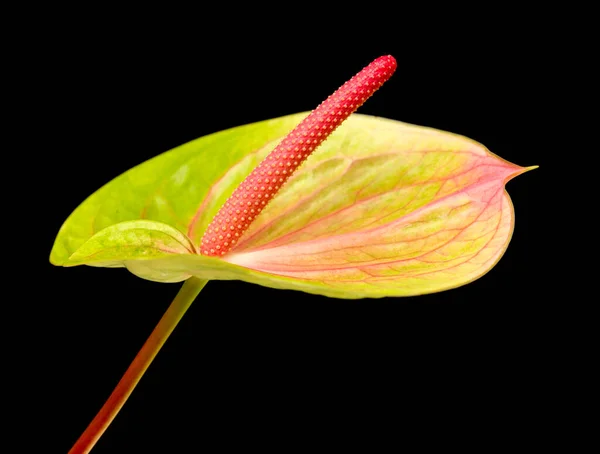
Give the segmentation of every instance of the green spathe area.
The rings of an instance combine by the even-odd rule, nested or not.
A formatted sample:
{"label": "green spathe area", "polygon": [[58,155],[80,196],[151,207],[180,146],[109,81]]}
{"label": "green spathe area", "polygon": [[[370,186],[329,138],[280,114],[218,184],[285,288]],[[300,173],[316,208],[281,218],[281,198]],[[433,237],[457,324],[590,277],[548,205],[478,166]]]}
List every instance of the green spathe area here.
{"label": "green spathe area", "polygon": [[504,185],[509,179],[527,170],[498,158],[480,144],[462,136],[382,118],[353,114],[294,174],[244,234],[233,251],[221,259],[201,256],[196,248],[205,229],[223,203],[255,166],[308,114],[302,113],[229,129],[203,137],[162,154],[127,171],[94,193],[72,213],[60,230],[51,253],[51,264],[66,266],[80,265],[125,267],[141,278],[164,282],[178,282],[193,276],[203,279],[238,279],[270,287],[292,289],[339,298],[402,296],[436,292],[465,284],[483,275],[497,263],[509,243],[514,223],[514,212]]}

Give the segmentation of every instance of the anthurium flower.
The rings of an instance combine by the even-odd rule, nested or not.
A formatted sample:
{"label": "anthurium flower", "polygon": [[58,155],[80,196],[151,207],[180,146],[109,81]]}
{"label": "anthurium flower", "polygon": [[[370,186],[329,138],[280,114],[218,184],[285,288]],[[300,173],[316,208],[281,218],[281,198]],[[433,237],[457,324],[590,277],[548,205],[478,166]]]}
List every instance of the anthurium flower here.
{"label": "anthurium flower", "polygon": [[49,258],[54,265],[124,267],[139,277],[159,282],[187,282],[119,386],[72,452],[87,452],[117,412],[168,335],[206,282],[212,279],[238,279],[270,287],[291,289],[340,298],[354,298],[415,295],[440,291],[469,283],[489,271],[506,250],[514,225],[514,210],[504,187],[510,179],[530,169],[514,165],[490,153],[482,144],[455,134],[376,117],[353,114],[394,72],[397,63],[390,55],[374,61],[309,114],[302,113],[229,129],[189,142],[129,170],[94,193],[75,210],[61,228]]}
{"label": "anthurium flower", "polygon": [[[123,266],[142,278],[173,283],[194,276],[204,279],[239,279],[271,287],[295,289],[340,298],[352,298],[413,295],[438,291],[465,284],[481,276],[497,262],[508,245],[514,224],[513,208],[503,185],[526,169],[497,158],[483,146],[462,136],[390,120],[354,114],[301,165],[310,153],[302,149],[306,142],[325,138],[334,122],[347,117],[359,101],[331,102],[332,96],[316,110],[317,130],[312,123],[298,134],[297,143],[269,156],[281,159],[274,171],[261,177],[256,168],[280,142],[290,141],[289,132],[308,115],[303,113],[226,130],[192,141],[129,170],[89,197],[69,218],[59,232],[50,259],[55,265]],[[234,233],[227,248],[212,253],[199,245],[211,222],[220,222],[219,209],[243,193],[244,208],[252,199],[251,213],[227,212],[232,224],[225,226],[225,238]],[[391,57],[383,57],[371,65],[392,66]],[[243,180],[255,169],[249,184]],[[298,168],[295,172],[287,171],[290,165]]]}

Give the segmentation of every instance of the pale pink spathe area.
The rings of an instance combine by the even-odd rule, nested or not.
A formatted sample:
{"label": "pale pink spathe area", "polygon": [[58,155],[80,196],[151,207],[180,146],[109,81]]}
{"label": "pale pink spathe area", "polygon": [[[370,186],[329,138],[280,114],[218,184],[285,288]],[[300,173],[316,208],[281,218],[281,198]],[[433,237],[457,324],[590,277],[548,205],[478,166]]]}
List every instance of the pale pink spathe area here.
{"label": "pale pink spathe area", "polygon": [[[304,241],[291,241],[281,238],[254,250],[235,251],[222,259],[228,262],[272,274],[319,281],[336,285],[348,281],[385,285],[385,281],[396,281],[400,277],[415,279],[445,279],[457,274],[465,278],[480,276],[499,259],[509,242],[514,221],[511,202],[504,190],[505,182],[525,170],[488,154],[486,170],[468,185],[455,192],[451,192],[412,212],[371,229],[366,228],[340,234],[323,235]],[[322,228],[327,218],[311,224]]]}
{"label": "pale pink spathe area", "polygon": [[[274,239],[268,230],[298,210],[304,211],[310,208],[311,197],[322,206],[327,202],[319,200],[321,196],[318,190],[308,194],[293,205],[282,210],[275,216],[269,215],[269,221],[258,228],[249,230],[239,242],[232,252],[237,253],[307,241],[322,237],[329,238],[333,233],[362,231],[372,225],[405,214],[409,214],[421,208],[417,200],[411,199],[408,204],[401,206],[385,202],[394,197],[398,198],[405,192],[420,189],[431,183],[439,183],[439,188],[430,203],[438,202],[447,197],[483,184],[487,181],[501,179],[503,174],[513,172],[521,168],[500,160],[488,154],[479,155],[476,149],[471,152],[456,152],[447,154],[459,155],[465,158],[461,165],[450,170],[444,169],[436,173],[444,173],[444,177],[432,178],[412,183],[402,181],[402,175],[399,176],[399,183],[390,190],[377,193],[366,197],[361,189],[352,195],[353,202],[326,214],[314,216],[309,223],[300,223],[292,229]],[[415,161],[420,164],[424,155],[431,152],[425,151]],[[399,154],[399,158],[406,158],[406,155]],[[342,185],[338,181],[330,185]]]}

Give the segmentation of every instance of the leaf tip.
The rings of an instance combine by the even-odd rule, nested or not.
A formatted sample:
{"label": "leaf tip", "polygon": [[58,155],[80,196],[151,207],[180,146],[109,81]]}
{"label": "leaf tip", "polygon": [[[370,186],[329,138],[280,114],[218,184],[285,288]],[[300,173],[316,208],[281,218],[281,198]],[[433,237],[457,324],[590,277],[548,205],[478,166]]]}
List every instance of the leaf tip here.
{"label": "leaf tip", "polygon": [[517,167],[515,171],[508,176],[505,181],[505,183],[507,183],[514,178],[532,170],[539,168],[539,166],[537,165],[532,165],[534,166],[522,167]]}

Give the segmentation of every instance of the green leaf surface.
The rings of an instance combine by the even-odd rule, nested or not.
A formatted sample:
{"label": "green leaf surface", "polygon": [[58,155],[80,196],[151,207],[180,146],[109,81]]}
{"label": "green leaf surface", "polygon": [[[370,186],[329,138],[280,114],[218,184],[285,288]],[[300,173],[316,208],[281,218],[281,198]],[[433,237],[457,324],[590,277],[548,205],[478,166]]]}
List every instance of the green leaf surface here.
{"label": "green leaf surface", "polygon": [[61,228],[51,254],[51,263],[58,265],[126,266],[132,273],[147,279],[166,282],[181,281],[193,275],[205,279],[239,279],[271,287],[293,289],[335,297],[350,298],[414,295],[438,291],[462,285],[482,276],[500,259],[511,237],[515,216],[504,184],[511,178],[528,170],[500,159],[478,143],[458,135],[381,118],[354,114],[311,155],[257,218],[230,253],[221,259],[199,255],[196,248],[210,220],[234,189],[298,122],[308,114],[303,113],[238,127],[200,138],[156,157],[128,171],[100,189],[76,209]]}

